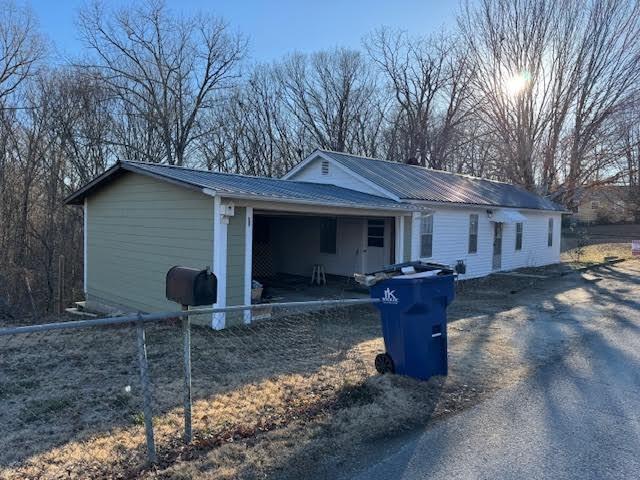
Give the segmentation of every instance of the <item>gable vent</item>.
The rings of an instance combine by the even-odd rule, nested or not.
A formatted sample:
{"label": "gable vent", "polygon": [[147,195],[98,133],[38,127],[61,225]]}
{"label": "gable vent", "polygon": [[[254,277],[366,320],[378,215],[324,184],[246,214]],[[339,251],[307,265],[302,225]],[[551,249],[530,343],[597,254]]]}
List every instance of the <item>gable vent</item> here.
{"label": "gable vent", "polygon": [[322,160],[321,167],[321,174],[324,175],[328,175],[329,173],[329,161],[327,160]]}

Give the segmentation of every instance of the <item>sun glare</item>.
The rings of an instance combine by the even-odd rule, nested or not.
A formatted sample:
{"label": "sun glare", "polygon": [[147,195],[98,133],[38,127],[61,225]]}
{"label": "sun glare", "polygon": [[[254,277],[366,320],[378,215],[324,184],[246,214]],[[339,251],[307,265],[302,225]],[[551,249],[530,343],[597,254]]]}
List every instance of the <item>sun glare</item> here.
{"label": "sun glare", "polygon": [[508,78],[505,83],[505,90],[509,96],[514,97],[518,95],[526,88],[530,81],[530,75],[525,71],[516,74]]}

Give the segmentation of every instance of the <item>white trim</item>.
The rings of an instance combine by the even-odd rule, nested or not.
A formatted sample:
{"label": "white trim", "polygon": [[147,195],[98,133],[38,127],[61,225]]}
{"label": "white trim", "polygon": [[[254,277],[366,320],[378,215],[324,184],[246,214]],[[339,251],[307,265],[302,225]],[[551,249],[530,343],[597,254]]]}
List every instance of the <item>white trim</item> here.
{"label": "white trim", "polygon": [[563,211],[544,209],[540,209],[519,207],[496,205],[491,204],[485,205],[469,203],[453,202],[438,201],[422,200],[404,199],[403,202],[408,205],[419,206],[428,206],[442,208],[451,208],[456,209],[460,208],[465,209],[490,210],[505,209],[518,210],[535,213],[557,214],[559,215],[573,213],[569,211]]}
{"label": "white trim", "polygon": [[368,259],[367,257],[368,253],[367,248],[368,250],[368,219],[363,217],[361,221],[362,223],[362,242],[361,253],[362,251],[361,260],[361,269],[362,273],[369,273],[367,269],[368,265]]}
{"label": "white trim", "polygon": [[396,216],[395,218],[394,216],[394,234],[395,232],[394,239],[394,250],[395,254],[394,263],[400,263],[399,258],[399,249],[398,249],[400,241],[400,232],[399,234],[400,226],[400,217]]}
{"label": "white trim", "polygon": [[395,263],[402,263],[404,260],[404,223],[405,221],[404,216],[396,216],[395,219]]}
{"label": "white trim", "polygon": [[[534,213],[557,214],[557,215],[570,214],[571,212],[567,211],[563,211],[492,205],[481,205],[477,204],[421,200],[399,199],[397,207],[392,205],[381,207],[366,205],[324,202],[319,200],[311,200],[289,199],[259,195],[224,193],[223,197],[228,198],[249,201],[275,202],[284,204],[299,205],[306,205],[322,207],[328,207],[374,211],[379,215],[388,216],[382,212],[395,212],[402,211],[408,214],[418,211],[430,211],[436,208],[471,209],[482,211],[501,209],[508,209],[517,210]],[[213,190],[206,188],[202,188],[202,193],[209,196],[214,197],[218,194]],[[236,202],[239,206],[243,203]]]}
{"label": "white trim", "polygon": [[414,212],[412,217],[411,230],[411,261],[420,260],[420,232],[421,212]]}
{"label": "white trim", "polygon": [[396,201],[400,201],[400,197],[396,196],[379,185],[354,172],[346,166],[335,160],[325,153],[321,151],[314,151],[291,170],[281,177],[283,180],[288,180],[305,167],[309,163],[319,157],[329,161],[331,165],[336,166],[370,187],[383,195]]}
{"label": "white trim", "polygon": [[[245,212],[245,243],[244,288],[244,301],[245,305],[251,305],[252,278],[252,264],[253,224],[253,207],[246,207]],[[252,310],[245,310],[244,315],[244,324],[250,324],[252,320]]]}
{"label": "white trim", "polygon": [[[221,197],[217,196],[214,199],[214,208],[213,235],[214,239],[213,246],[213,272],[216,276],[217,280],[217,303],[213,306],[216,308],[222,308],[226,306],[227,281],[227,223],[222,221]],[[226,316],[224,312],[212,314],[212,329],[219,330],[225,328]]]}
{"label": "white trim", "polygon": [[[418,205],[407,203],[398,202],[398,207],[390,204],[384,207],[378,207],[370,205],[363,205],[347,203],[342,203],[328,202],[321,200],[307,200],[272,197],[264,195],[224,193],[223,196],[230,199],[247,200],[273,202],[288,204],[300,205],[325,206],[341,208],[359,209],[366,210],[372,210],[378,212],[378,215],[384,215],[380,212],[394,212],[403,211],[408,213],[423,209]],[[217,195],[215,191],[205,188],[201,190],[203,194],[214,197]],[[240,205],[237,201],[236,204]]]}
{"label": "white trim", "polygon": [[88,290],[88,253],[87,249],[88,245],[88,234],[87,230],[88,222],[88,199],[89,198],[85,197],[83,207],[83,288],[85,296],[85,300],[87,300]]}
{"label": "white trim", "polygon": [[[244,199],[233,199],[236,207],[252,206],[254,209],[254,215],[256,211],[265,212],[287,212],[293,214],[298,213],[314,215],[331,216],[349,216],[378,218],[387,217],[392,217],[403,214],[410,215],[414,211],[382,210],[355,208],[347,208],[327,206],[318,203],[306,205],[290,203],[282,203],[278,201],[267,201]],[[422,210],[415,211],[431,211],[434,209],[426,208]],[[223,200],[227,197],[223,195]]]}

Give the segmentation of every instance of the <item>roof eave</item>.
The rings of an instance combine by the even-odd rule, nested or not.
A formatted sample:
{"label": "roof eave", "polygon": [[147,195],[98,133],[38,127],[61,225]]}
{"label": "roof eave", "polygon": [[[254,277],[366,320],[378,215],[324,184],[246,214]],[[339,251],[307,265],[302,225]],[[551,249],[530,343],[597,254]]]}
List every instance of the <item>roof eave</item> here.
{"label": "roof eave", "polygon": [[571,214],[572,212],[565,209],[561,210],[541,208],[535,208],[518,206],[495,204],[466,203],[460,202],[454,202],[430,200],[410,199],[402,199],[402,201],[413,204],[438,205],[457,207],[476,208],[509,208],[513,209],[535,211],[540,212],[540,211],[557,213],[562,214]]}
{"label": "roof eave", "polygon": [[401,203],[396,206],[392,205],[378,206],[352,203],[332,202],[310,200],[286,198],[269,196],[232,193],[227,193],[223,191],[215,192],[205,188],[202,192],[213,197],[217,194],[222,197],[231,199],[246,200],[263,201],[281,203],[306,205],[315,206],[326,206],[336,208],[343,208],[368,210],[404,212],[407,214],[424,209],[420,208],[412,208],[410,203]]}
{"label": "roof eave", "polygon": [[100,175],[71,194],[64,199],[64,204],[69,205],[82,205],[84,200],[88,193],[106,181],[111,179],[115,175],[119,173],[123,168],[121,162],[117,161],[115,164]]}
{"label": "roof eave", "polygon": [[136,173],[165,182],[171,183],[184,188],[189,188],[210,196],[220,195],[224,197],[260,201],[268,201],[293,204],[324,206],[328,206],[336,208],[344,208],[369,210],[403,212],[410,213],[422,209],[413,207],[408,203],[401,203],[397,205],[389,205],[379,206],[367,204],[336,202],[329,202],[275,197],[266,195],[258,195],[218,192],[212,189],[188,182],[178,180],[140,168],[133,164],[119,161],[102,174],[67,197],[63,202],[68,205],[82,205],[85,198],[92,194],[92,192],[118,177],[125,171]]}
{"label": "roof eave", "polygon": [[64,204],[69,205],[82,205],[85,198],[91,194],[95,190],[101,187],[106,183],[112,181],[126,171],[132,172],[153,178],[179,186],[202,192],[203,187],[187,182],[178,180],[159,174],[148,171],[126,162],[118,161],[115,164],[103,173],[64,199]]}

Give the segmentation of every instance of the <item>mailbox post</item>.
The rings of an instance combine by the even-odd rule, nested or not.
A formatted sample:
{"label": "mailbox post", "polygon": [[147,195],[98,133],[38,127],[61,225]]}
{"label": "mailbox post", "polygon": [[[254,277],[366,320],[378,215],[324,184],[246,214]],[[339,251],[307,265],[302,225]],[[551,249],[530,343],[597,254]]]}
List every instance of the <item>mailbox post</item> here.
{"label": "mailbox post", "polygon": [[187,313],[189,306],[199,306],[216,304],[217,299],[217,279],[207,266],[203,271],[186,267],[174,266],[166,274],[166,298],[180,304],[185,312],[181,319],[183,334],[184,397],[184,441],[188,444],[192,439],[192,404],[191,381],[191,340],[190,319]]}
{"label": "mailbox post", "polygon": [[[181,318],[183,334],[183,356],[184,378],[184,440],[187,445],[192,441],[192,397],[191,372],[191,340],[190,319],[187,313]],[[183,304],[182,311],[188,311],[188,306]]]}

